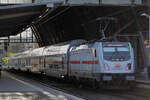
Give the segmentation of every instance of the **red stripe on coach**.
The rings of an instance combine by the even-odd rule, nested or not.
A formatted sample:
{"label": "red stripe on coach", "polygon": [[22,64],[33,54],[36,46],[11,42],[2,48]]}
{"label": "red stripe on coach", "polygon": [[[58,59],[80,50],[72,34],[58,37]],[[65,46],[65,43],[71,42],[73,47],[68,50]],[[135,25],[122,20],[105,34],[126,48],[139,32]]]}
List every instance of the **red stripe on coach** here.
{"label": "red stripe on coach", "polygon": [[100,62],[96,61],[82,61],[82,64],[98,64]]}
{"label": "red stripe on coach", "polygon": [[70,64],[80,64],[80,61],[70,61]]}

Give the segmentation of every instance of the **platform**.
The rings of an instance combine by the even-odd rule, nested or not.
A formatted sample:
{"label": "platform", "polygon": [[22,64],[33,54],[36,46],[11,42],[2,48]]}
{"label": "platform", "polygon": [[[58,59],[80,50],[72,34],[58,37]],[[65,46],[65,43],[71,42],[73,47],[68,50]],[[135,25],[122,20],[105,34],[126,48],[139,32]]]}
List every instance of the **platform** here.
{"label": "platform", "polygon": [[4,72],[2,72],[2,76],[0,80],[0,100],[84,100],[82,99],[77,97],[60,91],[44,86],[35,82],[29,81],[28,79],[26,82],[24,78],[23,80],[19,78],[19,79],[14,76],[9,74],[10,73]]}

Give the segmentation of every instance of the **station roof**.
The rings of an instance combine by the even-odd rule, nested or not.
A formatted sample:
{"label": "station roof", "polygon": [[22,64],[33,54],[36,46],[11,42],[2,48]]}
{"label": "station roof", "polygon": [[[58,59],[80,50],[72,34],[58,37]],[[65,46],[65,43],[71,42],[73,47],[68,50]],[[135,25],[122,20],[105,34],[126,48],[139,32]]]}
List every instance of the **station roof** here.
{"label": "station roof", "polygon": [[[99,23],[95,21],[97,18],[102,17],[113,17],[117,18],[117,23],[119,24],[115,27],[112,27],[116,25],[112,23],[109,27],[106,32],[106,36],[111,35],[117,32],[120,33],[128,33],[133,34],[137,32],[138,31],[136,27],[136,23],[135,16],[137,16],[138,20],[141,22],[146,22],[145,18],[141,19],[140,14],[141,13],[147,11],[147,7],[143,5],[122,5],[99,5],[57,5],[54,7],[49,9],[46,4],[36,4],[32,3],[34,4],[29,4],[7,5],[0,5],[0,37],[8,36],[11,35],[15,35],[21,32],[26,29],[26,28],[31,26],[32,29],[35,34],[35,36],[40,45],[41,46],[45,46],[67,41],[78,39],[83,39],[87,40],[100,39],[102,35],[99,31]],[[140,24],[140,25],[144,26],[148,26],[145,24]],[[142,29],[146,30],[149,28],[145,27]]]}
{"label": "station roof", "polygon": [[19,33],[25,29],[26,27],[32,23],[32,21],[42,14],[45,10],[46,9],[46,5],[44,4],[19,4],[15,5],[11,4],[1,4],[0,7],[0,37],[8,36],[11,35],[15,35]]}
{"label": "station roof", "polygon": [[67,41],[78,39],[92,40],[97,39],[101,39],[102,35],[99,31],[99,24],[96,20],[97,18],[106,17],[113,17],[117,19],[117,26],[114,22],[110,24],[105,32],[107,37],[108,36],[114,36],[112,35],[116,33],[121,34],[135,35],[138,31],[149,29],[146,27],[148,26],[146,18],[141,17],[140,14],[147,11],[148,7],[144,5],[94,5],[69,5],[64,6],[59,6],[52,10],[49,10],[48,14],[46,16],[42,17],[40,21],[36,22],[33,26],[34,32],[35,30],[37,40],[40,44],[40,46],[44,46]]}

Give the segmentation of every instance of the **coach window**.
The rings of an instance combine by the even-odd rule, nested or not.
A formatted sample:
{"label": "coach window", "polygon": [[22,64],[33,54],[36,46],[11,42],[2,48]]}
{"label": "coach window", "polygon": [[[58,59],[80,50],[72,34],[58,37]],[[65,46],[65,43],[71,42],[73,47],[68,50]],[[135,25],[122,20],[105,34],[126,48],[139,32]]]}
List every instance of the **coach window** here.
{"label": "coach window", "polygon": [[41,64],[41,57],[39,57],[39,64]]}
{"label": "coach window", "polygon": [[52,66],[53,65],[49,64],[49,68],[52,68]]}
{"label": "coach window", "polygon": [[97,50],[95,48],[94,52],[96,58],[97,56]]}
{"label": "coach window", "polygon": [[52,64],[51,67],[53,70],[55,68],[54,64]]}
{"label": "coach window", "polygon": [[24,62],[24,64],[27,65],[27,59],[25,57]]}
{"label": "coach window", "polygon": [[21,59],[19,59],[18,62],[19,65],[17,66],[21,65]]}
{"label": "coach window", "polygon": [[57,64],[54,64],[54,68],[57,69],[59,69]]}
{"label": "coach window", "polygon": [[62,57],[62,69],[64,69],[64,57]]}
{"label": "coach window", "polygon": [[29,58],[27,59],[28,67],[30,65],[29,62]]}
{"label": "coach window", "polygon": [[28,61],[29,59],[29,65],[31,65],[31,59],[29,57]]}
{"label": "coach window", "polygon": [[96,57],[97,57],[97,50],[95,49],[91,50],[93,51],[93,56]]}

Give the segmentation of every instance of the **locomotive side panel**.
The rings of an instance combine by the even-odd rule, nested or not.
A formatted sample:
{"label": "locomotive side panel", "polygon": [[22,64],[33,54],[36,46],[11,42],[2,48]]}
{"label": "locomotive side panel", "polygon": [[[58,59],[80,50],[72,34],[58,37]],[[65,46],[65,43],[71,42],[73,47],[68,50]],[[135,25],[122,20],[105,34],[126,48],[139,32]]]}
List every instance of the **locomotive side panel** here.
{"label": "locomotive side panel", "polygon": [[78,52],[71,52],[70,55],[69,59],[70,57],[69,62],[69,67],[68,65],[69,69],[69,71],[70,73],[69,72],[70,76],[77,76],[78,76],[78,75],[80,72],[80,68],[81,64],[80,66],[80,60],[81,58]]}
{"label": "locomotive side panel", "polygon": [[92,76],[94,72],[94,68],[97,67],[97,66],[99,62],[97,58],[96,60],[95,54],[93,54],[93,50],[91,49],[82,49],[80,50],[71,52],[70,55],[70,72],[71,76],[73,76],[85,78],[93,78],[93,76]]}

